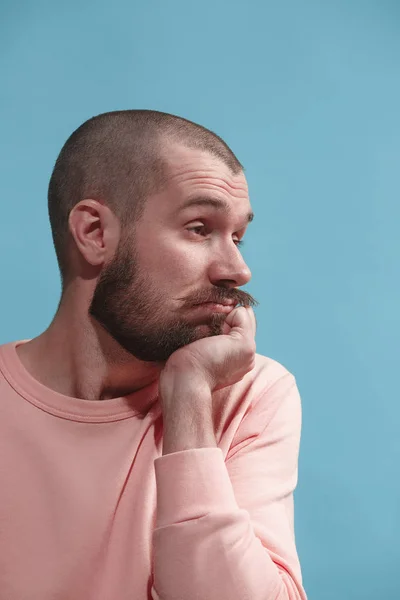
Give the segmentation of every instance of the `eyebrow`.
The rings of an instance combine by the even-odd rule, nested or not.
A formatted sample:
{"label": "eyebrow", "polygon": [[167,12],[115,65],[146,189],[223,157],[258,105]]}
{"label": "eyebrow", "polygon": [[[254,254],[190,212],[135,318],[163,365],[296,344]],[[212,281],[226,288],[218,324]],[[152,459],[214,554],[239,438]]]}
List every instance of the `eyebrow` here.
{"label": "eyebrow", "polygon": [[[227,215],[231,214],[231,207],[228,202],[220,199],[208,197],[196,197],[188,200],[179,207],[177,212],[180,212],[190,207],[195,206],[210,206],[219,211]],[[245,223],[249,223],[253,221],[254,217],[254,212],[249,212],[245,218]]]}

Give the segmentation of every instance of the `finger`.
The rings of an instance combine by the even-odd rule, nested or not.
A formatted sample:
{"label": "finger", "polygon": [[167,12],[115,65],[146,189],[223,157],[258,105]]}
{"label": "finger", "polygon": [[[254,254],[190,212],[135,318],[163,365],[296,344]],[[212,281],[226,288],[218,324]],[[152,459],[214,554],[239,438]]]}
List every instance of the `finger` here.
{"label": "finger", "polygon": [[244,307],[237,307],[232,310],[227,316],[225,320],[225,323],[230,326],[232,331],[241,332],[243,335],[248,328],[248,316],[246,315],[247,311]]}
{"label": "finger", "polygon": [[257,325],[256,317],[254,311],[252,307],[246,307],[247,312],[251,322],[251,324],[253,336],[255,338],[256,335]]}
{"label": "finger", "polygon": [[247,307],[239,307],[231,311],[225,321],[225,323],[232,329],[229,331],[229,335],[237,336],[254,339],[255,331],[255,324],[254,313],[253,316],[249,312]]}

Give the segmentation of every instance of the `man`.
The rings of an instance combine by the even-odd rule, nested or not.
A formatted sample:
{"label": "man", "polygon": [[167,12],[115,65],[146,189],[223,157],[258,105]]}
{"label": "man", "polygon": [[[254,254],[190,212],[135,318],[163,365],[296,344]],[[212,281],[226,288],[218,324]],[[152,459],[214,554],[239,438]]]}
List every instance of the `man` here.
{"label": "man", "polygon": [[150,110],[115,111],[94,117],[78,128],[64,144],[53,171],[48,190],[49,217],[62,281],[62,295],[56,315],[46,331],[34,339],[2,344],[0,353],[0,598],[10,600],[138,600],[148,598],[164,600],[306,600],[294,538],[293,493],[296,486],[301,422],[300,396],[293,375],[277,362],[256,353],[254,299],[239,288],[249,282],[251,274],[238,247],[253,216],[242,166],[223,140],[205,128],[178,117]]}

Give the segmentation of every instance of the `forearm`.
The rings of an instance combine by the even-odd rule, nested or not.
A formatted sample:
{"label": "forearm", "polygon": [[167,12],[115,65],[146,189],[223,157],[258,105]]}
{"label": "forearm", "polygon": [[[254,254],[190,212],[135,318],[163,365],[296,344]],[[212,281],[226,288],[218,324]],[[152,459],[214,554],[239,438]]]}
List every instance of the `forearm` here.
{"label": "forearm", "polygon": [[176,388],[173,395],[163,399],[163,456],[175,452],[191,449],[210,447],[217,447],[214,431],[214,427],[212,415],[212,402],[211,391],[204,389],[194,389],[190,387]]}

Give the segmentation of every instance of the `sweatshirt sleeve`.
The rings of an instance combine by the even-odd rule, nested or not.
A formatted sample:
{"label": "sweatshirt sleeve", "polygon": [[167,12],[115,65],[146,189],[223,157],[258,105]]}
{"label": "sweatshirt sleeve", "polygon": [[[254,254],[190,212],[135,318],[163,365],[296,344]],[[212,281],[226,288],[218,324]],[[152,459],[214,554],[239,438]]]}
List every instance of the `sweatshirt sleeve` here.
{"label": "sweatshirt sleeve", "polygon": [[154,461],[157,490],[157,517],[153,537],[154,558],[152,596],[153,600],[307,600],[303,586],[300,566],[295,544],[293,492],[297,484],[298,463],[301,429],[301,401],[295,378],[288,372],[277,381],[254,402],[240,424],[225,460],[221,448],[203,448],[186,450],[159,457]]}

